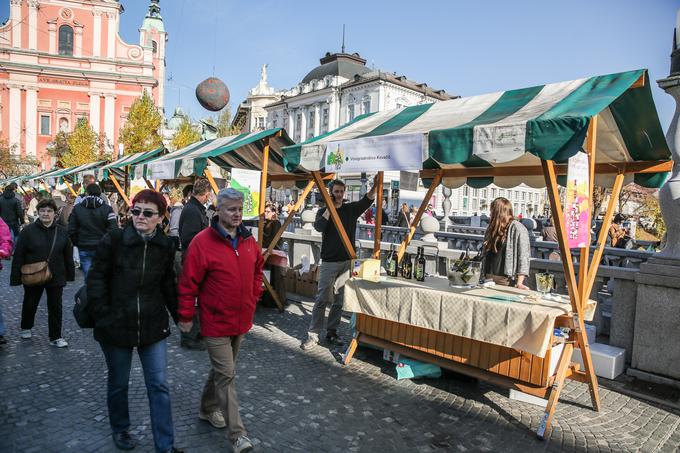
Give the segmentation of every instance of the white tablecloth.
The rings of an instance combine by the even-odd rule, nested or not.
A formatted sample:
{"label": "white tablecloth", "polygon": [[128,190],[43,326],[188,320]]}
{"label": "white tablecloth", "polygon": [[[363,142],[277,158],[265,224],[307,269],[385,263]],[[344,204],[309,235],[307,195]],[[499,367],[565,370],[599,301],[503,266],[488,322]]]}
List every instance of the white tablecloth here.
{"label": "white tablecloth", "polygon": [[[429,278],[426,282],[389,278],[378,283],[365,280],[351,279],[345,284],[344,309],[351,312],[361,313],[379,318],[447,333],[525,351],[543,358],[548,348],[556,317],[572,313],[568,298],[563,302],[543,300],[536,292],[501,286],[490,288],[450,288],[446,278]],[[589,301],[586,310],[586,320],[592,319],[596,305],[595,301]]]}

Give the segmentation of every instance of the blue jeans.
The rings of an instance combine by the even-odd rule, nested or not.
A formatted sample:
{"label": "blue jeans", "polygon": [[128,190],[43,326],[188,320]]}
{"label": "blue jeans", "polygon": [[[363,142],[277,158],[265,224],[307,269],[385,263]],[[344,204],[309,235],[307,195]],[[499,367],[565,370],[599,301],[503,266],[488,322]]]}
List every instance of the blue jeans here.
{"label": "blue jeans", "polygon": [[[142,365],[149,402],[153,437],[156,452],[166,452],[174,446],[174,436],[169,389],[167,382],[167,350],[166,339],[153,344],[136,348]],[[129,430],[130,426],[128,400],[128,386],[133,348],[123,348],[101,343],[108,367],[108,379],[107,400],[110,423],[113,433],[117,434]]]}
{"label": "blue jeans", "polygon": [[86,280],[90,268],[96,251],[87,251],[79,250],[80,264],[82,270],[84,274],[84,279]]}

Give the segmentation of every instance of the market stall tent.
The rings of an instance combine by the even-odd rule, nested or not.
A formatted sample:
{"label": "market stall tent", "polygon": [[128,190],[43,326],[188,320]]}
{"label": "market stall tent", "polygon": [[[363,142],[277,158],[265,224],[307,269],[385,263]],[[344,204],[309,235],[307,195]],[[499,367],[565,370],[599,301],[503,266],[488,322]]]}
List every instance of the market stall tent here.
{"label": "market stall tent", "polygon": [[[633,181],[645,187],[658,188],[664,183],[673,164],[653,102],[647,70],[631,71],[451,100],[365,115],[336,130],[282,150],[287,171],[306,171],[316,183],[349,255],[354,258],[355,253],[322,180],[323,174],[364,165],[365,171],[378,171],[377,206],[381,203],[383,170],[398,170],[405,156],[421,161],[420,175],[429,189],[398,252],[401,259],[436,186],[442,183],[449,187],[458,187],[465,183],[478,188],[493,183],[501,187],[513,187],[523,183],[535,187],[546,187],[555,221],[571,305],[574,316],[567,324],[572,330],[573,343],[564,349],[557,372],[549,386],[538,393],[550,397],[538,434],[541,438],[547,435],[565,378],[588,383],[594,409],[599,411],[599,391],[585,332],[583,311],[593,286],[613,215],[614,205],[625,181]],[[569,249],[562,207],[557,188],[559,177],[567,174],[567,161],[578,153],[587,154],[590,194],[594,184],[612,186],[612,193],[591,261],[589,247],[580,248],[578,279]],[[571,362],[572,344],[581,349],[585,370],[581,371]],[[381,212],[377,209],[374,257],[380,257]],[[476,370],[475,375],[512,387],[517,383]],[[345,361],[349,362],[358,344],[355,337],[348,349]]]}

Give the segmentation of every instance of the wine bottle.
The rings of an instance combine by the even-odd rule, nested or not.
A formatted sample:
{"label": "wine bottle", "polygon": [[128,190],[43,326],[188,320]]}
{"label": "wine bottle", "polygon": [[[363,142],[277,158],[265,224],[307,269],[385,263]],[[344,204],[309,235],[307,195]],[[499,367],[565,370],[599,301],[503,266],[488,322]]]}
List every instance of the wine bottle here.
{"label": "wine bottle", "polygon": [[411,279],[412,277],[413,264],[411,258],[410,254],[406,253],[404,256],[403,260],[402,269],[402,277],[406,279]]}
{"label": "wine bottle", "polygon": [[394,248],[394,244],[390,244],[390,254],[388,255],[387,270],[387,275],[391,277],[397,277],[397,254]]}
{"label": "wine bottle", "polygon": [[425,281],[425,268],[426,260],[424,256],[424,247],[418,247],[418,252],[415,261],[415,279],[422,282]]}

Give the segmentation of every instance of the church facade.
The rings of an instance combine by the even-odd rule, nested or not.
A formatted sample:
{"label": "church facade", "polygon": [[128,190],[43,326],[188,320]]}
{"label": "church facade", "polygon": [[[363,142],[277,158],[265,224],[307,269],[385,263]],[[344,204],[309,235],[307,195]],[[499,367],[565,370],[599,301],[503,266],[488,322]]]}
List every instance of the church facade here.
{"label": "church facade", "polygon": [[59,131],[71,132],[79,120],[86,119],[99,135],[104,137],[109,151],[119,152],[118,133],[125,120],[130,106],[145,90],[150,93],[161,110],[164,100],[165,59],[167,37],[160,11],[159,0],[151,0],[148,12],[141,25],[139,44],[128,44],[119,37],[119,23],[123,7],[117,0],[10,0],[10,17],[0,28],[0,134],[7,141],[13,153],[39,160],[41,168],[50,168],[53,162],[47,151],[48,145]]}

